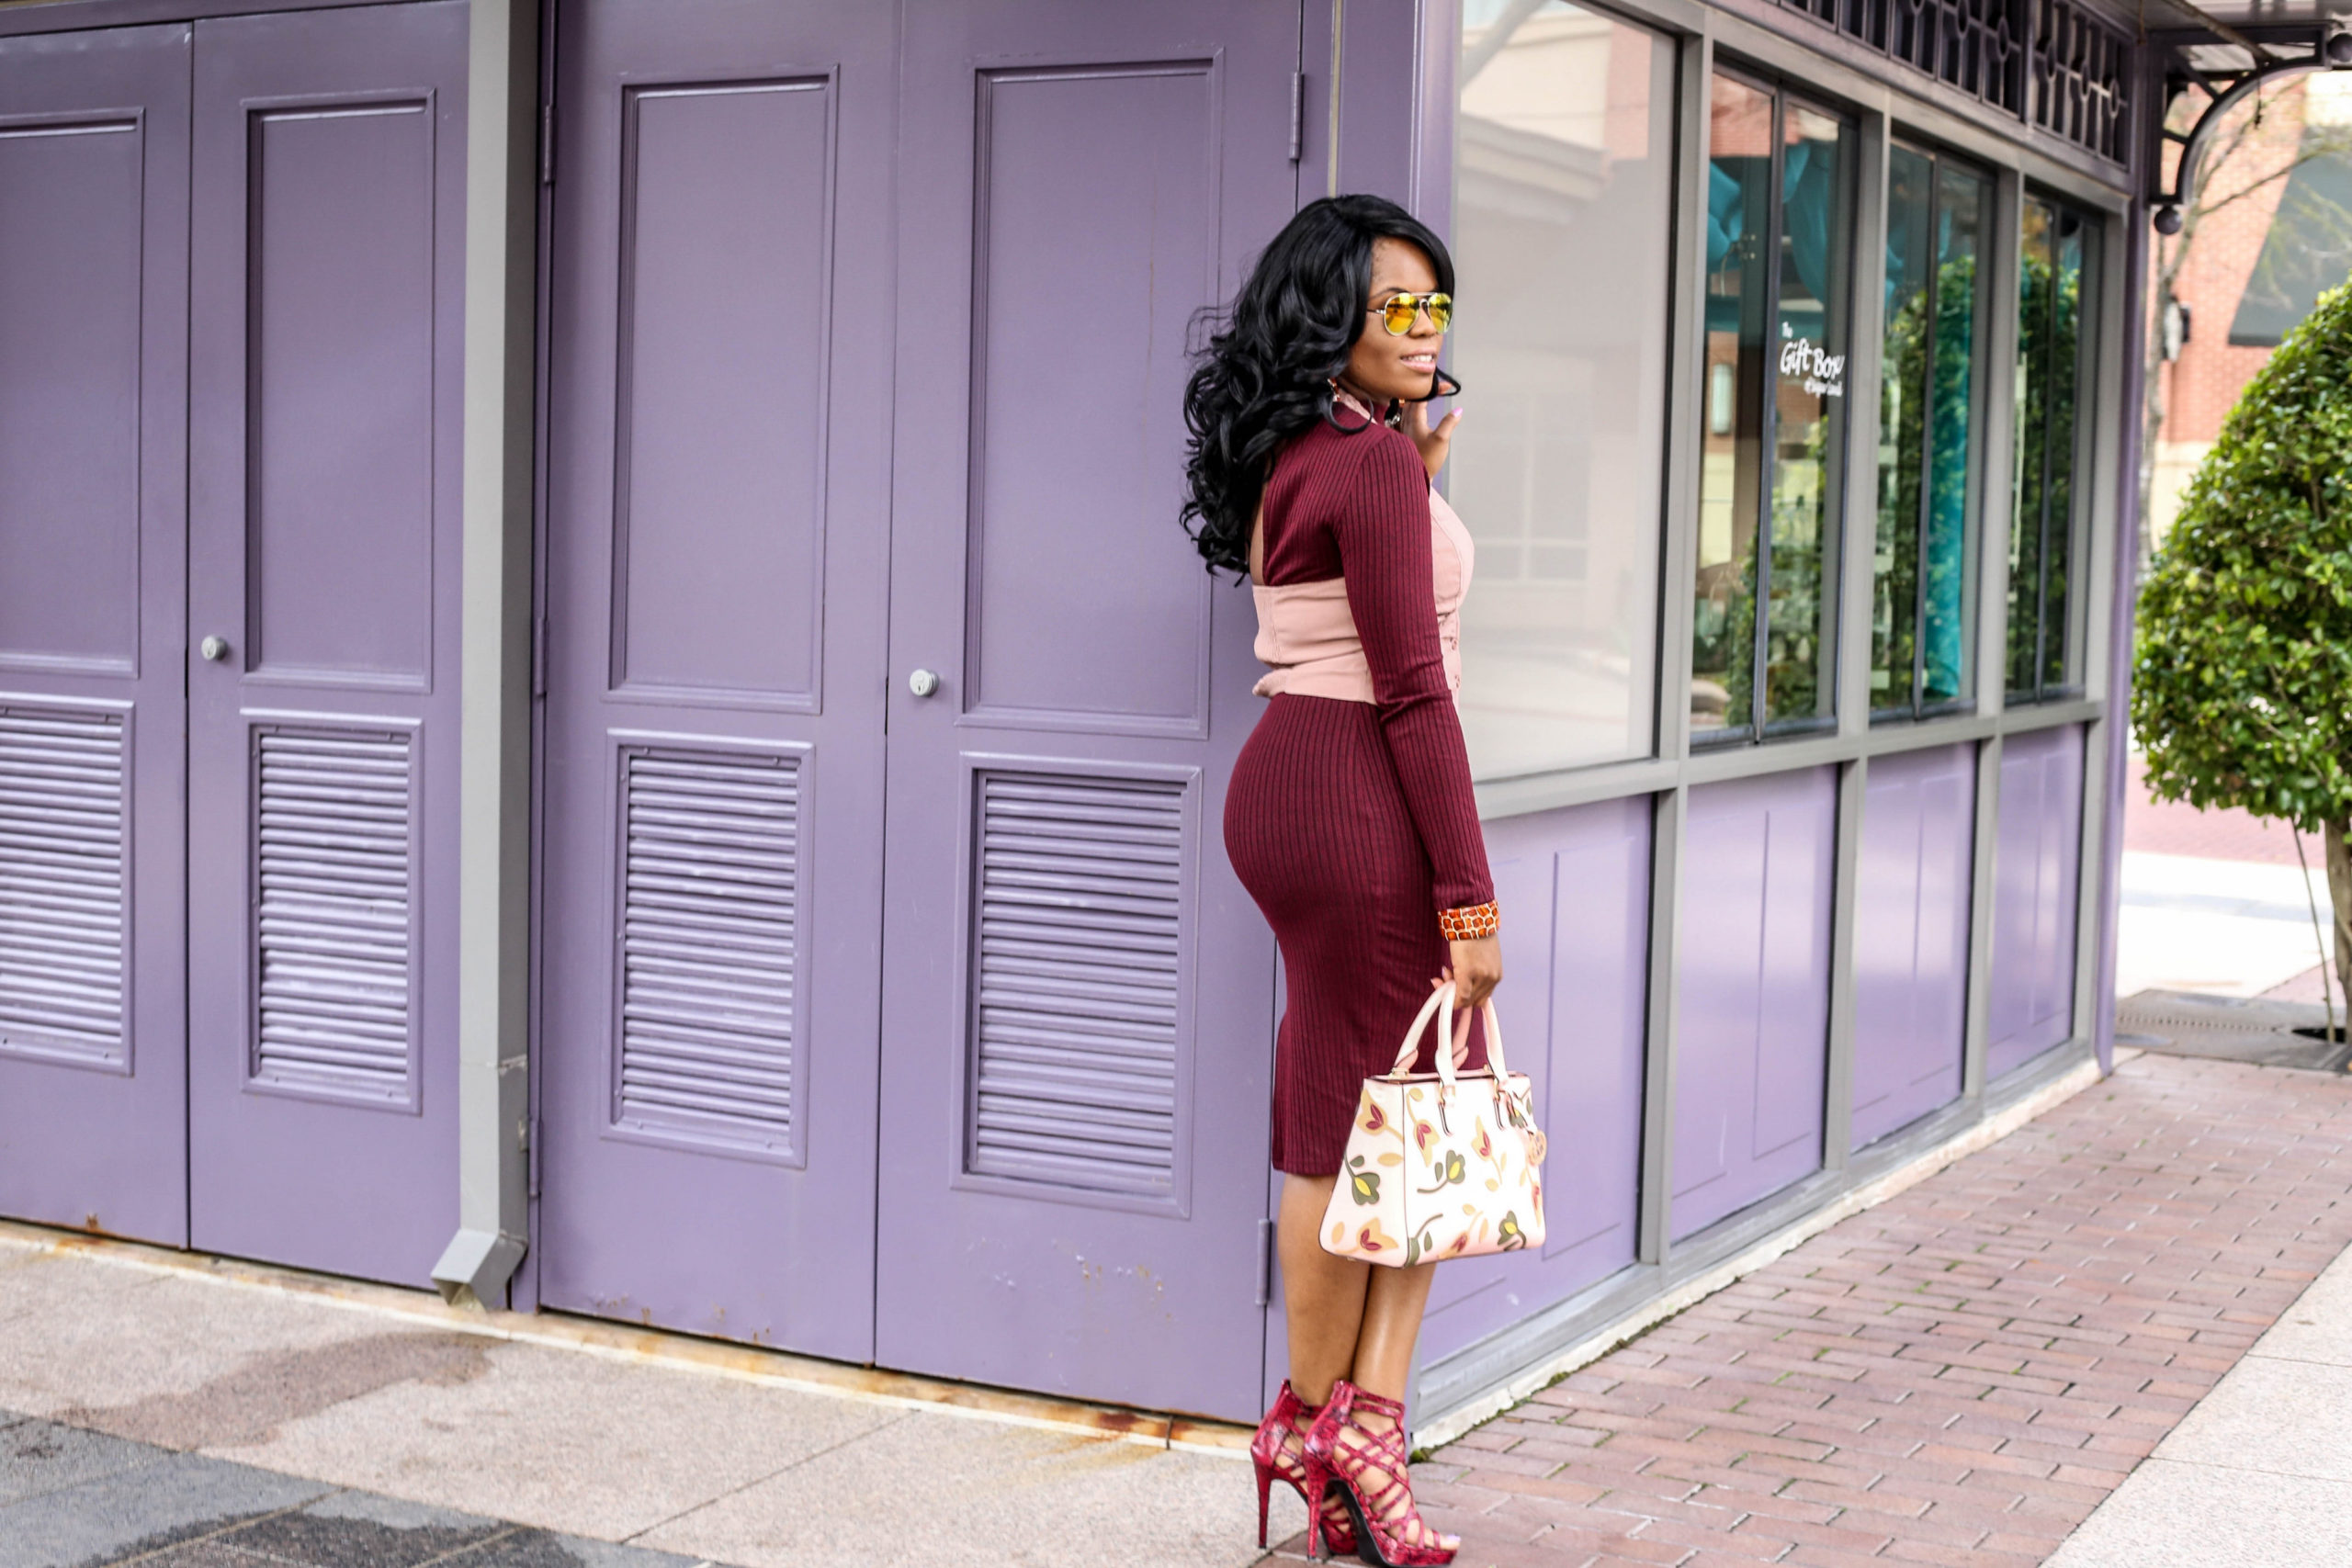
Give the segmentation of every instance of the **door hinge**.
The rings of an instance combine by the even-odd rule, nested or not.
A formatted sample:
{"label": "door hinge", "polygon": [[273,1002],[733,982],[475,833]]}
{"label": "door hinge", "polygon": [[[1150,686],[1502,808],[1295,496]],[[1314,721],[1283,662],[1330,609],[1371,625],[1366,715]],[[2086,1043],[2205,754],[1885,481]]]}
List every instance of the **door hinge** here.
{"label": "door hinge", "polygon": [[534,696],[544,696],[547,690],[548,618],[543,615],[535,618],[533,627],[532,667],[532,689]]}
{"label": "door hinge", "polygon": [[1259,1252],[1255,1304],[1262,1308],[1271,1305],[1272,1297],[1277,1222],[1272,1218],[1261,1218],[1257,1222],[1259,1233]]}
{"label": "door hinge", "polygon": [[540,1195],[542,1164],[540,1126],[538,1118],[534,1117],[527,1123],[526,1142],[527,1149],[527,1196],[535,1200]]}
{"label": "door hinge", "polygon": [[555,112],[552,101],[542,105],[539,130],[539,181],[542,186],[552,186],[555,176]]}
{"label": "door hinge", "polygon": [[1306,75],[1305,72],[1295,72],[1292,73],[1291,87],[1289,160],[1295,164],[1301,160],[1303,152],[1303,133],[1305,119]]}

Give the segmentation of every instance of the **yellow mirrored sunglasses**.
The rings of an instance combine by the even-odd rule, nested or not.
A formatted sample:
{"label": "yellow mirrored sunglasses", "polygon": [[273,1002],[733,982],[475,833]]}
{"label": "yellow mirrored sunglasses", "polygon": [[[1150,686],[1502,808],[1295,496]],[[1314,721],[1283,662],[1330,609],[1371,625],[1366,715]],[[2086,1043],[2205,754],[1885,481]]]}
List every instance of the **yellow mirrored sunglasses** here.
{"label": "yellow mirrored sunglasses", "polygon": [[1368,307],[1370,312],[1380,316],[1386,331],[1392,335],[1404,335],[1411,331],[1417,315],[1425,310],[1432,326],[1439,333],[1448,330],[1453,302],[1449,293],[1435,292],[1427,294],[1396,293],[1383,302]]}

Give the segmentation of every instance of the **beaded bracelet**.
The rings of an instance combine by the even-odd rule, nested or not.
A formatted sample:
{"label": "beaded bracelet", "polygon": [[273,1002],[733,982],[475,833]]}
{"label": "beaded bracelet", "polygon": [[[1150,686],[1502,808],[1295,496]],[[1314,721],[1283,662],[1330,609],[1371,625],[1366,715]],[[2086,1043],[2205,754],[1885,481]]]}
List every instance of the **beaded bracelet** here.
{"label": "beaded bracelet", "polygon": [[1494,900],[1480,904],[1447,909],[1439,913],[1442,936],[1449,942],[1477,940],[1495,936],[1498,930],[1498,906]]}

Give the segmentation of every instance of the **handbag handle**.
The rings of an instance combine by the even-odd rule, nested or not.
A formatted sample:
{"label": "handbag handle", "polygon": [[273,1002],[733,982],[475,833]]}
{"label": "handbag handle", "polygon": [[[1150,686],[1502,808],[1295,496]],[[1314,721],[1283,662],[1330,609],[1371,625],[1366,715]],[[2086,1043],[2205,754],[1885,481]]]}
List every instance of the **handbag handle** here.
{"label": "handbag handle", "polygon": [[[1434,1013],[1440,1018],[1438,1043],[1434,1055],[1440,1081],[1450,1087],[1457,1081],[1452,1049],[1455,986],[1450,981],[1433,989],[1409,1025],[1389,1077],[1408,1077],[1419,1052],[1419,1039]],[[1490,998],[1479,1006],[1486,1026],[1487,1066],[1498,1081],[1507,1076],[1501,1033],[1493,1002]]]}

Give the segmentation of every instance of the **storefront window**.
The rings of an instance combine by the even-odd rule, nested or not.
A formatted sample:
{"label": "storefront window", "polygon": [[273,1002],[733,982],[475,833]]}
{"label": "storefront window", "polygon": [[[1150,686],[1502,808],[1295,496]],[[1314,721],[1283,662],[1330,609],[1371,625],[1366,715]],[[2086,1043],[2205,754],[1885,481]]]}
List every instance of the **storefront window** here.
{"label": "storefront window", "polygon": [[1982,506],[1978,456],[1981,428],[1984,275],[1977,263],[1992,191],[1985,177],[1939,155],[1896,143],[1889,151],[1884,333],[1880,387],[1880,432],[1870,702],[1875,716],[1918,716],[1960,706],[1973,695],[1972,658],[1976,596],[1973,544]]}
{"label": "storefront window", "polygon": [[1460,709],[1474,770],[1483,779],[1647,755],[1653,750],[1671,225],[1675,52],[1668,39],[1561,1],[1466,0],[1462,43],[1455,248],[1461,304],[1449,355],[1464,385],[1464,418],[1447,469],[1450,498],[1476,538],[1476,583],[1464,606]]}
{"label": "storefront window", "polygon": [[1697,742],[1817,728],[1834,721],[1836,613],[1841,522],[1854,129],[1838,115],[1725,75],[1713,82],[1706,239],[1704,434],[1696,573],[1691,725]]}
{"label": "storefront window", "polygon": [[2088,431],[2086,381],[2092,347],[2087,329],[2098,231],[2084,216],[2060,204],[2030,196],[2024,203],[2019,293],[2017,498],[2009,556],[2007,681],[2010,701],[2035,701],[2076,692],[2072,571],[2085,497],[2075,478],[2083,464]]}

